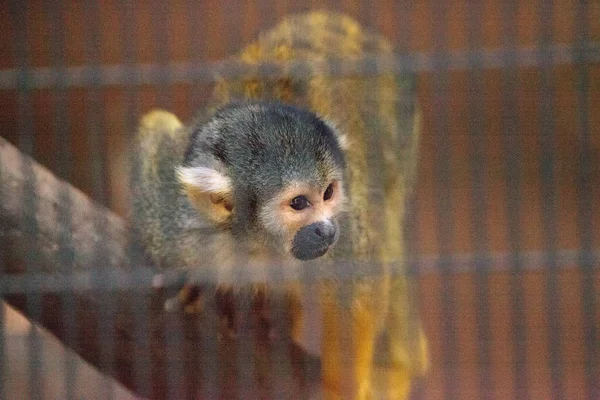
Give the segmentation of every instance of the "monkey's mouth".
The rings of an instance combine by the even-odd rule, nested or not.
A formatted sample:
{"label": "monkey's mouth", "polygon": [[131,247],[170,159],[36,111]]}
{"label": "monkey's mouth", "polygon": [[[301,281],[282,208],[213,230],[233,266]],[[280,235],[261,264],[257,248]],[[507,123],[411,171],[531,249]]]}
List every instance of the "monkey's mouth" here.
{"label": "monkey's mouth", "polygon": [[292,247],[291,251],[294,257],[302,261],[307,261],[315,259],[320,257],[327,253],[329,246],[326,246],[318,248],[307,250],[309,249],[304,249],[296,247]]}
{"label": "monkey's mouth", "polygon": [[329,247],[325,247],[321,249],[320,249],[315,252],[315,254],[314,258],[317,258],[322,256],[328,252]]}

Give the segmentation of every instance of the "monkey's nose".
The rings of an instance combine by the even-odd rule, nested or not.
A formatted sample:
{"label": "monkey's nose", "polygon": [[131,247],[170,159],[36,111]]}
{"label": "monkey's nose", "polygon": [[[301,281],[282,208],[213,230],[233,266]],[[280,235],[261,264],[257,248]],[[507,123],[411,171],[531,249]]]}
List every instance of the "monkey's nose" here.
{"label": "monkey's nose", "polygon": [[336,226],[328,221],[327,223],[323,223],[316,226],[315,230],[315,234],[324,240],[327,245],[330,245],[334,243],[336,235]]}

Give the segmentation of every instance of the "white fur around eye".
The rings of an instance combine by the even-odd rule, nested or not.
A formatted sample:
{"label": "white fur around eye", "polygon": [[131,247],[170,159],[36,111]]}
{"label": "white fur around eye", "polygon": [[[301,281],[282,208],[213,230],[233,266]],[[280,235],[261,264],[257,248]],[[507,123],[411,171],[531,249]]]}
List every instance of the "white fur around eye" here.
{"label": "white fur around eye", "polygon": [[185,185],[190,185],[196,187],[203,192],[218,193],[227,193],[231,191],[231,184],[229,178],[215,169],[199,166],[201,167],[176,167],[176,173],[178,178],[181,183]]}

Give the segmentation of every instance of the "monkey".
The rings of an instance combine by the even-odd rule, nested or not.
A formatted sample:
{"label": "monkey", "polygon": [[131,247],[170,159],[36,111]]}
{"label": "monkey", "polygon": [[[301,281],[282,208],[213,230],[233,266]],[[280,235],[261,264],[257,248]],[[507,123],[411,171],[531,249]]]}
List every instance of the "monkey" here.
{"label": "monkey", "polygon": [[[420,113],[411,93],[411,80],[384,71],[369,75],[336,75],[325,70],[323,61],[341,62],[394,55],[392,45],[384,38],[363,28],[349,16],[327,12],[312,12],[288,17],[242,50],[233,60],[251,67],[267,63],[305,62],[312,69],[306,74],[289,73],[270,77],[251,73],[237,77],[217,77],[210,104],[187,126],[172,113],[155,109],[141,118],[138,132],[139,168],[134,184],[134,216],[145,250],[160,268],[181,268],[190,271],[188,284],[198,283],[209,277],[223,287],[236,287],[240,274],[258,288],[285,292],[290,299],[291,339],[308,349],[306,335],[315,319],[307,305],[301,277],[308,271],[315,271],[321,330],[320,348],[314,350],[321,358],[323,391],[326,398],[407,398],[412,378],[423,374],[428,366],[427,343],[418,319],[412,311],[409,283],[403,268],[404,246],[402,226],[404,206],[416,173]],[[383,371],[375,366],[378,338],[385,336]],[[270,284],[274,268],[286,279]],[[379,266],[376,274],[361,273],[363,266]],[[177,300],[185,304],[190,286],[185,286]],[[376,392],[374,381],[384,379],[383,392]],[[351,360],[348,366],[341,362],[343,356]]]}

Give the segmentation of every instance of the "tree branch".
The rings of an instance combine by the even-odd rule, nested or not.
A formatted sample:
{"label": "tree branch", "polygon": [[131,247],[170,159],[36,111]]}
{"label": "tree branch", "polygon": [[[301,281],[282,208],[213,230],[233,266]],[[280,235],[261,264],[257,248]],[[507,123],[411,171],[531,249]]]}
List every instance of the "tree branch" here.
{"label": "tree branch", "polygon": [[[151,286],[153,271],[144,265],[145,259],[130,243],[129,235],[125,222],[117,215],[87,198],[82,192],[57,177],[0,137],[0,261],[3,272],[0,278],[0,294],[29,318],[44,326],[89,362],[143,396],[157,398],[205,397],[202,393],[217,390],[227,398],[237,390],[249,395],[270,389],[289,394],[309,390],[318,376],[308,377],[303,371],[319,369],[305,367],[309,359],[287,339],[263,340],[251,333],[233,338],[222,336],[220,316],[216,306],[209,302],[201,315],[184,315],[162,311],[167,290],[154,290]],[[253,368],[254,372],[247,386],[234,373],[240,366]],[[292,368],[281,369],[273,376],[274,366],[280,366],[287,361]]]}

